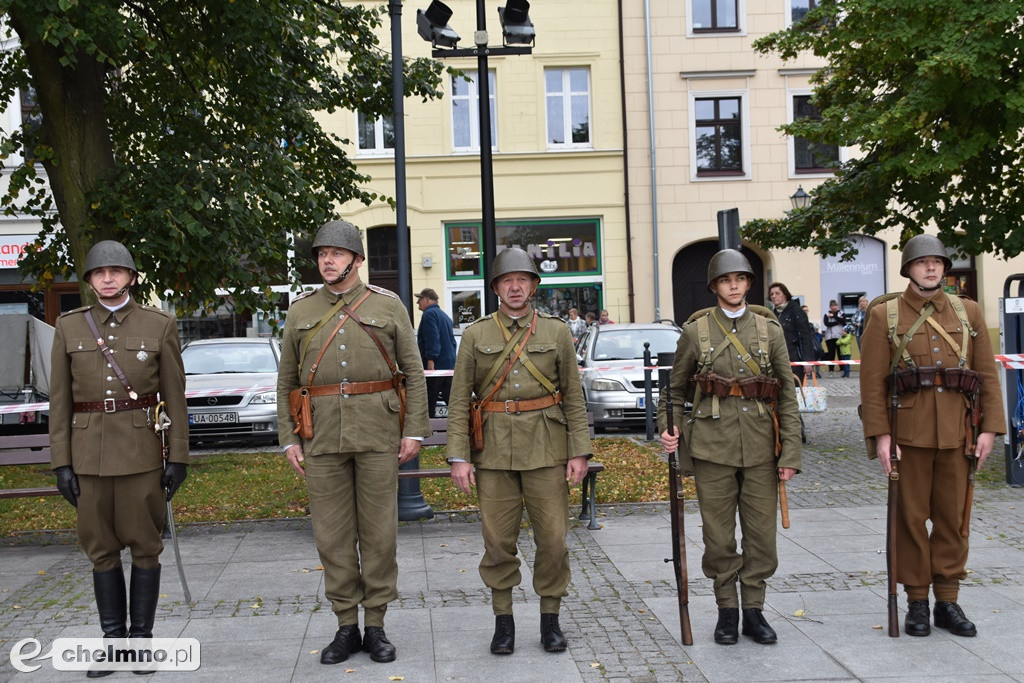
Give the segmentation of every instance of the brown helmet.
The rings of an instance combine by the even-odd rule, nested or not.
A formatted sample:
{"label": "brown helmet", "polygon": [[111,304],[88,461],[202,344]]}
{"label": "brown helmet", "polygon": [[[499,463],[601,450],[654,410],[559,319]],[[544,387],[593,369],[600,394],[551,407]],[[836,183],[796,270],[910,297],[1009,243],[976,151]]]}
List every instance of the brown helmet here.
{"label": "brown helmet", "polygon": [[318,231],[311,248],[313,258],[317,259],[319,247],[324,246],[338,247],[348,250],[365,258],[365,253],[362,243],[360,230],[351,223],[343,220],[336,220],[325,223]]}
{"label": "brown helmet", "polygon": [[931,256],[939,258],[943,261],[946,272],[952,267],[952,261],[948,256],[945,248],[941,241],[936,236],[928,234],[918,234],[908,240],[903,249],[901,263],[900,275],[907,278],[910,263],[918,259]]}
{"label": "brown helmet", "polygon": [[523,249],[516,247],[508,247],[497,254],[492,263],[490,278],[490,284],[492,288],[498,277],[511,272],[524,272],[530,274],[539,281],[541,277],[533,258]]}
{"label": "brown helmet", "polygon": [[710,291],[715,280],[723,275],[734,272],[741,272],[747,275],[752,284],[755,278],[752,268],[748,260],[738,249],[724,249],[717,252],[711,259],[709,263],[707,277],[707,286]]}

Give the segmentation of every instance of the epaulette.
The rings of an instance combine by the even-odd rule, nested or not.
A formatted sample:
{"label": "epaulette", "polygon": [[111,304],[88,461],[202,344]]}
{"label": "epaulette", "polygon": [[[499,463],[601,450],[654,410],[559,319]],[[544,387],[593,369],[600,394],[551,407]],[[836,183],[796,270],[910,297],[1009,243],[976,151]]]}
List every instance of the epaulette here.
{"label": "epaulette", "polygon": [[376,293],[396,299],[399,299],[398,295],[390,290],[371,284],[366,284],[367,288],[372,291]]}
{"label": "epaulette", "polygon": [[291,303],[295,303],[316,293],[319,289],[310,289],[301,292],[295,295],[291,302]]}
{"label": "epaulette", "polygon": [[539,317],[546,318],[555,318],[561,320],[563,320],[557,316],[553,314],[542,311],[538,311]]}
{"label": "epaulette", "polygon": [[158,307],[153,306],[145,304],[141,304],[140,308],[148,311],[158,313],[164,316],[169,317],[174,317],[171,313]]}
{"label": "epaulette", "polygon": [[86,305],[88,306],[83,306],[60,314],[58,317],[64,317],[73,314],[90,310],[94,306],[90,305]]}
{"label": "epaulette", "polygon": [[477,318],[470,323],[467,327],[474,325],[483,321],[489,320],[491,317],[491,315],[481,315],[483,316]]}

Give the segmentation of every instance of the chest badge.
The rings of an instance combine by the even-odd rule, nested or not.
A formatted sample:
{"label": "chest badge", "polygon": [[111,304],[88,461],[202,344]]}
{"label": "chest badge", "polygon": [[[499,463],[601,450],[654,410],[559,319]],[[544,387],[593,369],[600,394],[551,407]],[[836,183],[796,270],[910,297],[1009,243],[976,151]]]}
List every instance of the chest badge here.
{"label": "chest badge", "polygon": [[148,359],[149,355],[146,351],[143,350],[138,352],[137,356],[136,356],[139,362],[144,362]]}

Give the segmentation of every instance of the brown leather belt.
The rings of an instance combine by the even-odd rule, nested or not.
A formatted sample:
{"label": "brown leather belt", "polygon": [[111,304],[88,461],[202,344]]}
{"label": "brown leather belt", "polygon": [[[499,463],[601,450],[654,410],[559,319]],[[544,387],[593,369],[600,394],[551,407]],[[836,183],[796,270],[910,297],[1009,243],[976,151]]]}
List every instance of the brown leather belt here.
{"label": "brown leather belt", "polygon": [[482,405],[481,407],[484,411],[489,412],[519,413],[537,410],[549,407],[557,404],[562,401],[562,394],[559,392],[554,395],[549,395],[534,399],[530,399],[524,400],[514,399],[503,401],[492,401]]}
{"label": "brown leather belt", "polygon": [[728,396],[733,397],[742,397],[743,395],[741,387],[737,384],[730,385]]}
{"label": "brown leather belt", "polygon": [[314,397],[336,395],[353,395],[375,393],[392,390],[400,383],[400,378],[386,380],[359,382],[345,382],[338,384],[316,385],[305,387],[308,391],[309,395]]}
{"label": "brown leather belt", "polygon": [[74,412],[101,412],[110,413],[144,408],[156,405],[158,401],[157,395],[154,394],[133,399],[128,398],[120,399],[109,398],[102,401],[84,402],[77,402],[73,403],[73,408]]}

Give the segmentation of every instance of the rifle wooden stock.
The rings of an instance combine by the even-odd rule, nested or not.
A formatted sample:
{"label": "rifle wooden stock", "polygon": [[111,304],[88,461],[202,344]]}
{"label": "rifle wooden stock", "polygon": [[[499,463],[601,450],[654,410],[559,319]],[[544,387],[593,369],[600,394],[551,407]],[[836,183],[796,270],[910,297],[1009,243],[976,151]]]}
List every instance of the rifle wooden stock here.
{"label": "rifle wooden stock", "polygon": [[974,455],[969,455],[969,470],[964,511],[960,531],[961,538],[968,538],[969,534],[970,520],[974,493],[975,475],[977,467],[977,457]]}
{"label": "rifle wooden stock", "polygon": [[900,636],[897,601],[898,591],[898,572],[896,544],[899,484],[899,478],[897,454],[896,428],[897,424],[898,396],[894,376],[890,412],[890,445],[889,450],[890,462],[887,507],[886,559],[887,567],[888,601],[888,635],[895,638]]}
{"label": "rifle wooden stock", "polygon": [[790,523],[786,482],[779,478],[778,489],[781,513],[781,521],[783,529],[790,529]]}
{"label": "rifle wooden stock", "polygon": [[[677,587],[681,636],[681,642],[685,647],[693,644],[692,631],[688,608],[688,576],[685,551],[684,516],[684,497],[682,481],[679,471],[677,452],[668,453],[670,510],[672,542],[672,558],[664,561],[673,563]],[[674,354],[659,354],[658,360],[660,377],[667,416],[667,429],[670,434],[675,434],[673,409],[667,371],[663,369],[666,365],[662,356],[670,356]],[[678,448],[684,447],[684,441],[680,432]],[[668,360],[667,367],[671,367],[672,361]]]}

